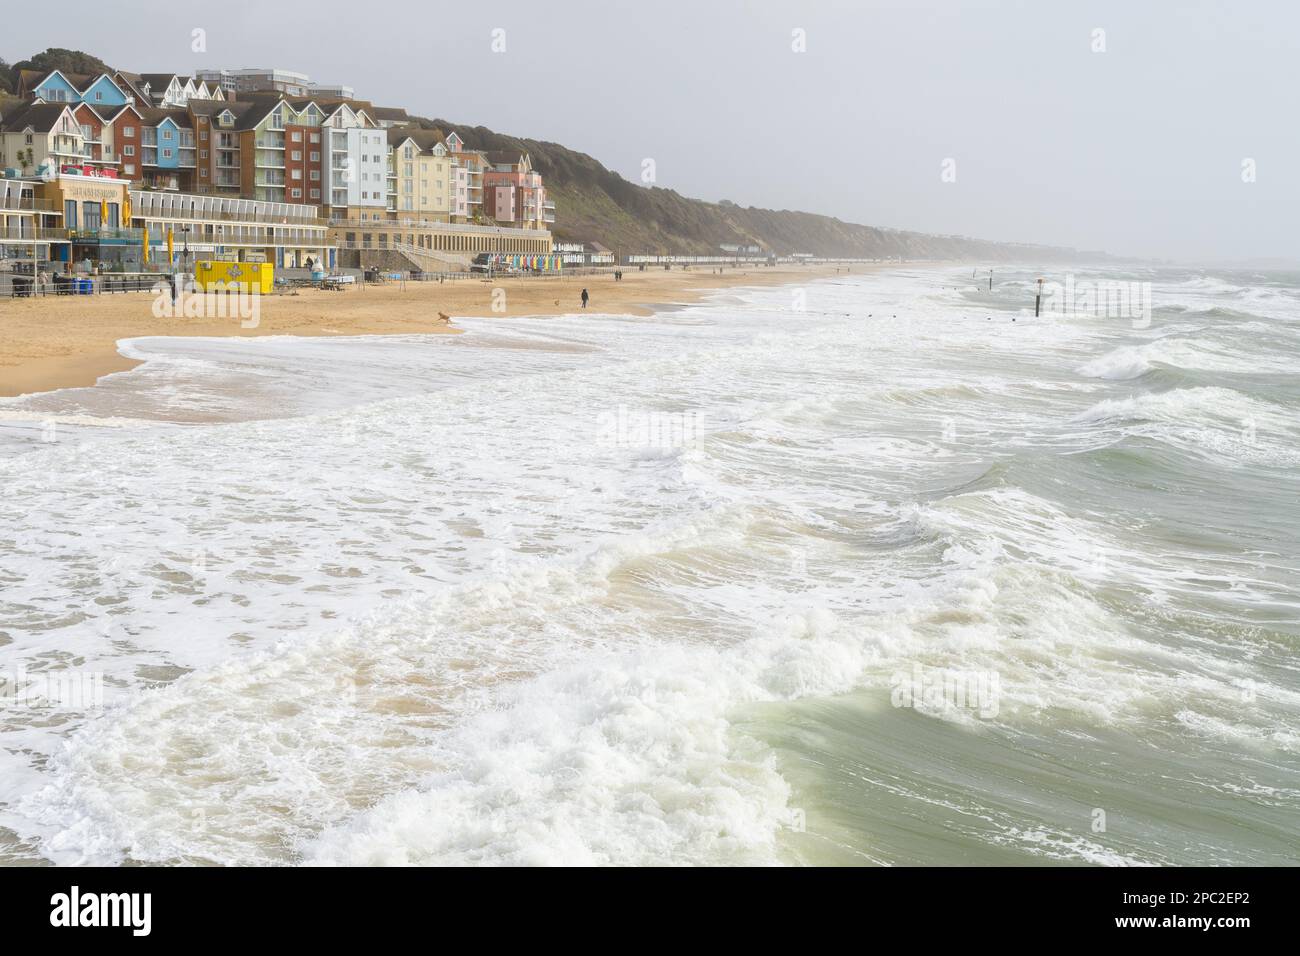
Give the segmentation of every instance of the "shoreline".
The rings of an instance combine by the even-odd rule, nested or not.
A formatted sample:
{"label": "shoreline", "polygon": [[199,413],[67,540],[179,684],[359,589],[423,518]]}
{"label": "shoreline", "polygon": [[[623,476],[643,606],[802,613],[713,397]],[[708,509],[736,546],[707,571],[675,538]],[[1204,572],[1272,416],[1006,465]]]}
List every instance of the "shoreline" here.
{"label": "shoreline", "polygon": [[[157,336],[184,337],[260,337],[278,335],[313,337],[408,334],[459,334],[455,318],[541,317],[582,312],[579,296],[583,288],[590,290],[589,312],[643,315],[694,303],[714,293],[740,287],[796,284],[802,278],[816,280],[847,274],[864,274],[906,264],[881,262],[836,266],[747,267],[716,273],[700,269],[629,271],[619,283],[610,275],[468,279],[445,283],[393,283],[332,293],[308,288],[295,294],[269,296],[259,302],[261,312],[257,328],[242,329],[239,318],[156,317],[151,293],[128,293],[84,299],[61,297],[0,301],[0,397],[11,398],[70,388],[94,386],[102,377],[136,368],[142,362],[122,355],[117,346],[121,340]],[[451,325],[440,317],[439,312],[451,315]]]}

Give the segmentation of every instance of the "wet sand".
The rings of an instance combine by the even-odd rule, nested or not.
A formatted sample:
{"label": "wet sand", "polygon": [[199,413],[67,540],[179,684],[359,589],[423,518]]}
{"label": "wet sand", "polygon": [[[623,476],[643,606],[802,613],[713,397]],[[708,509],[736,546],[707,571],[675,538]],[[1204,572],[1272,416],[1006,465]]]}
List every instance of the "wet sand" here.
{"label": "wet sand", "polygon": [[[470,279],[444,283],[414,282],[359,286],[338,293],[313,289],[261,298],[255,327],[237,317],[196,318],[156,316],[153,293],[127,293],[90,298],[54,297],[0,301],[0,397],[93,385],[102,376],[132,368],[138,363],[119,354],[117,341],[141,336],[246,336],[289,335],[312,336],[426,333],[456,333],[455,316],[539,316],[581,312],[580,290],[589,289],[589,312],[645,314],[676,304],[693,302],[716,290],[742,286],[788,284],[836,275],[835,267],[788,265],[726,269],[720,274],[707,269],[627,271],[618,283],[610,275]],[[217,313],[216,297],[201,297],[205,316]],[[856,274],[885,266],[848,266]]]}

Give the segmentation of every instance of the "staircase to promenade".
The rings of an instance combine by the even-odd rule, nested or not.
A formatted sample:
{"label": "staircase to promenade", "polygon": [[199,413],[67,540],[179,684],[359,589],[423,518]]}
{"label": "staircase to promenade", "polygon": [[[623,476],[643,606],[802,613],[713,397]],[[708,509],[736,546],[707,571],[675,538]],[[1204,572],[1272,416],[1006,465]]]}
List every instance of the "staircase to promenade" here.
{"label": "staircase to promenade", "polygon": [[376,268],[382,271],[415,271],[433,273],[469,271],[471,257],[467,255],[426,249],[405,243],[394,242],[381,247],[344,243],[339,243],[339,262],[342,266],[361,269]]}

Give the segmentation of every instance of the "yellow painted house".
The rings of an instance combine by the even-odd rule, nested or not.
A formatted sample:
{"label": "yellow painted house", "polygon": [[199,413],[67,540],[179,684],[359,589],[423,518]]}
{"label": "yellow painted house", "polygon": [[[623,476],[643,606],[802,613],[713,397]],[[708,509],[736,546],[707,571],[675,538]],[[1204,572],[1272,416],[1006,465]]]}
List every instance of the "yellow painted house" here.
{"label": "yellow painted house", "polygon": [[440,131],[403,128],[388,129],[389,155],[389,219],[446,222],[451,220],[453,189],[452,159]]}
{"label": "yellow painted house", "polygon": [[76,121],[68,104],[36,102],[22,106],[0,119],[0,167],[20,169],[24,174],[46,168],[57,171],[62,165],[80,165],[91,161],[81,126]]}

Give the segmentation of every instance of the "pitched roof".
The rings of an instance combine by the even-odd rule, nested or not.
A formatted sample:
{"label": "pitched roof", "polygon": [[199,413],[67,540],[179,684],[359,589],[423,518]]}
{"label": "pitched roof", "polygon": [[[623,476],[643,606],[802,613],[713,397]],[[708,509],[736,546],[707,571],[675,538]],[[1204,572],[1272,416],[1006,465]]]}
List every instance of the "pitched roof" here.
{"label": "pitched roof", "polygon": [[143,113],[141,108],[131,103],[127,103],[120,107],[112,116],[108,121],[114,123],[121,117],[123,113],[129,111],[134,113],[143,120]]}
{"label": "pitched roof", "polygon": [[92,113],[103,123],[108,121],[109,116],[102,112],[102,107],[97,108],[95,104],[84,102],[74,104],[67,104],[73,109],[74,115],[81,109],[87,109]]}
{"label": "pitched roof", "polygon": [[255,105],[244,101],[232,101],[202,100],[191,100],[188,105],[188,109],[195,114],[210,116],[219,114],[229,110],[234,116],[240,116]]}
{"label": "pitched roof", "polygon": [[35,130],[48,133],[54,127],[58,120],[69,108],[68,104],[58,103],[35,103],[26,105],[0,120],[0,129],[7,131],[20,131],[30,126]]}
{"label": "pitched roof", "polygon": [[144,122],[150,125],[157,125],[167,119],[171,119],[178,127],[188,129],[192,128],[192,121],[187,110],[179,108],[146,108],[141,111]]}
{"label": "pitched roof", "polygon": [[411,139],[422,151],[427,151],[443,141],[444,137],[441,131],[406,127],[395,127],[387,130],[387,138],[389,146],[395,146]]}
{"label": "pitched roof", "polygon": [[138,99],[147,103],[147,99],[144,89],[144,80],[139,74],[131,73],[119,70],[113,76],[127,86],[130,93]]}
{"label": "pitched roof", "polygon": [[152,92],[158,93],[165,92],[173,79],[177,78],[177,74],[159,73],[145,73],[140,75],[143,81],[149,83]]}
{"label": "pitched roof", "polygon": [[482,152],[491,165],[516,165],[527,161],[527,153],[523,150],[493,150]]}

